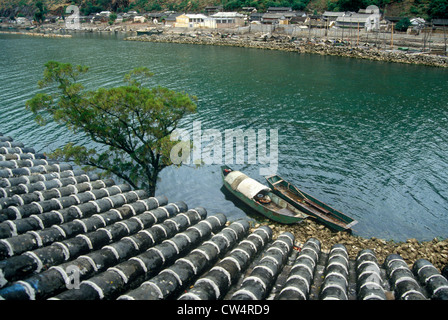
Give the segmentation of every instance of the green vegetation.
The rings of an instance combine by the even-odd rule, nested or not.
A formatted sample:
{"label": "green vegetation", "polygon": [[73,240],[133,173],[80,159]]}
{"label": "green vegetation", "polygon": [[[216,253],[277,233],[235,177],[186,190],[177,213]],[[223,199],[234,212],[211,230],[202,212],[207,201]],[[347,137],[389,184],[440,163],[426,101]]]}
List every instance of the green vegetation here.
{"label": "green vegetation", "polygon": [[430,17],[439,18],[448,18],[448,0],[433,0],[429,2],[428,13]]}
{"label": "green vegetation", "polygon": [[177,141],[171,141],[170,136],[184,115],[196,112],[195,98],[183,93],[179,93],[159,86],[152,88],[144,87],[140,81],[152,76],[147,68],[138,68],[127,74],[124,79],[127,85],[108,89],[104,88],[88,92],[77,79],[88,71],[88,67],[50,61],[45,65],[44,78],[38,82],[40,88],[46,88],[47,93],[38,93],[26,103],[27,108],[33,112],[39,124],[44,124],[49,116],[57,123],[65,125],[73,132],[86,134],[91,140],[106,147],[106,151],[100,150],[70,143],[55,151],[50,157],[65,161],[73,161],[79,165],[102,169],[107,174],[115,174],[135,188],[147,190],[150,195],[154,195],[159,171],[172,164],[169,154]]}
{"label": "green vegetation", "polygon": [[402,19],[396,23],[395,28],[395,30],[400,31],[406,31],[411,24],[410,19],[408,18],[404,18]]}
{"label": "green vegetation", "polygon": [[39,23],[43,23],[45,19],[45,14],[47,14],[47,9],[44,5],[42,1],[38,1],[35,5],[37,9],[37,10],[34,14],[34,20]]}
{"label": "green vegetation", "polygon": [[111,14],[110,14],[108,23],[111,25],[114,23],[118,16],[116,15],[118,14],[113,13]]}
{"label": "green vegetation", "polygon": [[257,9],[263,11],[270,7],[290,7],[294,10],[305,10],[311,0],[267,0],[263,1],[247,0],[231,0],[224,4],[224,10],[239,10],[244,7],[253,7]]}

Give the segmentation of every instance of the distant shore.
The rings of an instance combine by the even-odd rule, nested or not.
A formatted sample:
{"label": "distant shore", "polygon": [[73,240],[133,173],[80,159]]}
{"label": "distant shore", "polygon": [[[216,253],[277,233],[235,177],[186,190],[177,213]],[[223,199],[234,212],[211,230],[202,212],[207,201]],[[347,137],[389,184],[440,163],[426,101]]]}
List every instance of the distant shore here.
{"label": "distant shore", "polygon": [[10,31],[0,31],[0,34],[13,34],[18,35],[35,36],[39,37],[58,38],[70,38],[73,36],[69,34],[62,34],[48,33],[30,32]]}
{"label": "distant shore", "polygon": [[251,35],[223,36],[221,34],[201,33],[186,34],[162,33],[160,34],[131,36],[124,39],[128,41],[140,41],[155,42],[212,45],[229,46],[277,50],[302,53],[307,53],[337,56],[388,62],[414,64],[445,68],[448,68],[448,57],[444,56],[417,52],[409,52],[397,50],[386,50],[368,46],[354,46],[327,41],[323,39],[310,41],[302,39],[297,40],[290,36],[278,34],[276,35],[268,35],[263,37]]}
{"label": "distant shore", "polygon": [[[2,23],[0,27],[0,33],[8,33],[47,37],[58,37],[65,38],[77,33],[124,34],[124,40],[154,42],[230,46],[253,48],[346,57],[379,61],[430,66],[444,68],[448,68],[448,56],[439,54],[446,49],[446,40],[443,35],[435,35],[426,42],[424,35],[409,35],[402,33],[398,34],[357,32],[352,30],[329,30],[315,29],[305,30],[291,26],[285,27],[254,26],[229,29],[201,29],[177,28],[149,23],[124,23],[116,25],[100,24],[83,24],[79,30],[66,29],[63,24],[48,24],[30,29],[22,27],[11,29],[12,25]],[[139,35],[144,29],[150,33],[152,29],[157,34]],[[267,32],[257,32],[253,30],[265,30]],[[393,41],[393,45],[388,43]]]}

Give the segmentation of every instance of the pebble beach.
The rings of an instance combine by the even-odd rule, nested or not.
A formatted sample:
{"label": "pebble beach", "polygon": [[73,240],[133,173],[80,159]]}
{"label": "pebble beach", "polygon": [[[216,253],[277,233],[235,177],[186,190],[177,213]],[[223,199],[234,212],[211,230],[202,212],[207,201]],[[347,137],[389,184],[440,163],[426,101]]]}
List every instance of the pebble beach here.
{"label": "pebble beach", "polygon": [[312,220],[308,219],[300,224],[292,225],[284,225],[270,221],[255,223],[253,226],[254,230],[262,225],[268,225],[273,231],[273,239],[284,232],[291,232],[295,237],[297,244],[302,244],[312,237],[319,239],[322,244],[322,251],[329,251],[332,246],[339,243],[345,245],[349,254],[350,259],[354,260],[359,252],[364,249],[370,249],[374,251],[379,262],[382,263],[389,254],[399,254],[407,263],[410,267],[417,259],[425,259],[431,262],[437,269],[442,270],[448,263],[448,240],[436,238],[430,241],[418,241],[415,239],[409,239],[403,242],[374,238],[365,238],[351,234],[347,232],[335,232],[323,225]]}

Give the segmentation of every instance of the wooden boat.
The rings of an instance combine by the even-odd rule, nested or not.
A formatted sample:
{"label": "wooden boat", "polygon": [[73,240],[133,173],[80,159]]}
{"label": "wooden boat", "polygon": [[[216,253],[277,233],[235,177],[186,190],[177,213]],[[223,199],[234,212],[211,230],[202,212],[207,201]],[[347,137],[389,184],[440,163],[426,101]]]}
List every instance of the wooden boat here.
{"label": "wooden boat", "polygon": [[241,172],[233,170],[227,166],[221,166],[221,173],[224,185],[231,193],[255,211],[272,220],[280,223],[287,224],[299,223],[309,216],[302,211],[297,209],[286,201],[272,192],[271,192],[270,188],[249,177]]}
{"label": "wooden boat", "polygon": [[294,186],[277,175],[273,175],[266,177],[266,179],[270,187],[273,191],[275,193],[294,207],[315,218],[322,223],[337,231],[347,231],[352,232],[351,228],[357,223],[357,221],[335,209],[315,198]]}
{"label": "wooden boat", "polygon": [[156,28],[148,28],[150,29],[145,29],[137,30],[137,36],[146,35],[157,35],[163,33],[163,30],[160,30]]}

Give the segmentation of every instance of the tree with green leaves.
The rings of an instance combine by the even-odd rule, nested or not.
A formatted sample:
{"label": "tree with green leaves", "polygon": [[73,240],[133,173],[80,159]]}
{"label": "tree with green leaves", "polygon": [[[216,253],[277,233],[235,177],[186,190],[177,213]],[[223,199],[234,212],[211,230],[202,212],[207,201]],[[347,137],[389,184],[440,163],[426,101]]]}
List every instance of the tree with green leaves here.
{"label": "tree with green leaves", "polygon": [[431,18],[443,18],[445,19],[448,18],[448,0],[432,0],[431,2],[430,0],[428,12]]}
{"label": "tree with green leaves", "polygon": [[406,31],[411,25],[410,19],[406,17],[398,21],[395,26],[395,30],[400,31]]}
{"label": "tree with green leaves", "polygon": [[118,16],[116,15],[118,14],[113,13],[109,15],[109,19],[108,23],[111,25],[113,25]]}
{"label": "tree with green leaves", "polygon": [[86,90],[78,79],[88,71],[88,67],[53,61],[46,63],[43,79],[38,82],[39,88],[46,88],[46,92],[39,93],[25,103],[27,108],[33,112],[38,123],[45,124],[51,118],[57,123],[64,124],[74,133],[84,133],[94,142],[105,147],[104,150],[69,143],[53,152],[50,157],[58,160],[72,161],[87,168],[100,168],[106,174],[114,174],[135,188],[147,190],[150,195],[155,195],[158,174],[162,169],[172,164],[170,157],[170,151],[177,142],[170,139],[171,134],[176,128],[183,117],[196,111],[195,97],[159,86],[151,88],[143,86],[141,81],[153,75],[147,68],[138,68],[126,74],[124,78],[126,85],[112,88],[102,88],[92,91]]}
{"label": "tree with green leaves", "polygon": [[40,24],[44,22],[45,18],[46,13],[47,15],[47,10],[42,1],[38,1],[35,5],[37,9],[37,10],[34,14],[34,20],[38,23]]}

